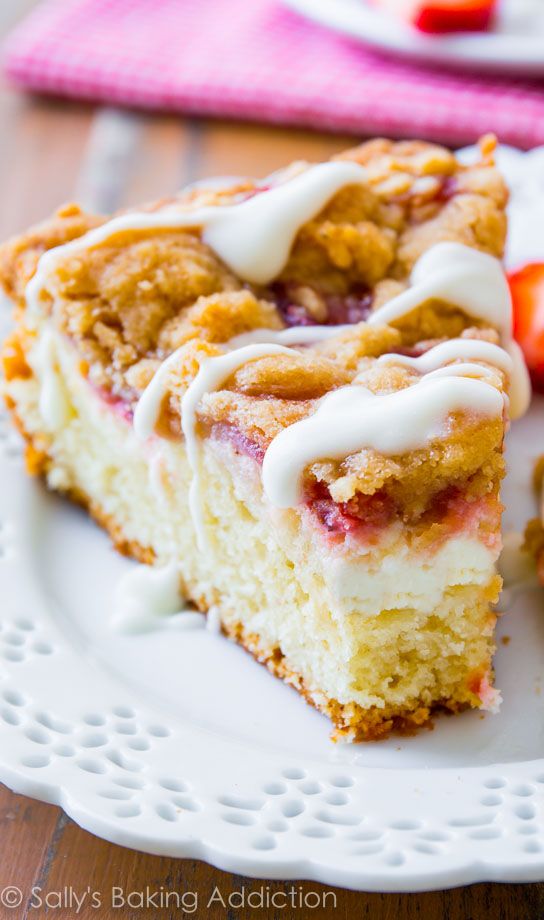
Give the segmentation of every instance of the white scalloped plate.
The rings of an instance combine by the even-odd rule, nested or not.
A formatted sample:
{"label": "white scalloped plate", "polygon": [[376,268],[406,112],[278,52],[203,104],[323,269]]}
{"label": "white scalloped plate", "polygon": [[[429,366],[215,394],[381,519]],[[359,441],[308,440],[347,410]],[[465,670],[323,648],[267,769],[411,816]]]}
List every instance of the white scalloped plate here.
{"label": "white scalloped plate", "polygon": [[[466,714],[437,720],[435,729],[413,738],[356,746],[331,744],[328,722],[235,646],[204,629],[171,629],[135,636],[116,635],[109,626],[115,583],[130,564],[112,551],[106,538],[80,510],[50,495],[23,474],[20,443],[2,416],[0,432],[0,778],[15,790],[59,805],[83,827],[111,841],[153,853],[201,858],[227,870],[265,878],[307,878],[365,890],[412,891],[486,880],[544,880],[544,656],[544,625],[541,590],[533,585],[512,596],[509,614],[501,620],[499,634],[511,636],[509,644],[498,643],[497,679],[506,699],[499,715]],[[506,529],[521,528],[533,511],[528,484],[533,458],[544,451],[544,400],[537,400],[529,416],[515,425],[509,440]],[[543,182],[542,154],[523,155],[506,150],[517,196]]]}
{"label": "white scalloped plate", "polygon": [[501,0],[496,24],[490,32],[461,33],[448,35],[426,35],[400,22],[373,6],[370,0],[282,0],[286,5],[308,18],[363,43],[399,56],[417,59],[438,65],[531,75],[535,76],[544,73],[544,8],[540,0]]}

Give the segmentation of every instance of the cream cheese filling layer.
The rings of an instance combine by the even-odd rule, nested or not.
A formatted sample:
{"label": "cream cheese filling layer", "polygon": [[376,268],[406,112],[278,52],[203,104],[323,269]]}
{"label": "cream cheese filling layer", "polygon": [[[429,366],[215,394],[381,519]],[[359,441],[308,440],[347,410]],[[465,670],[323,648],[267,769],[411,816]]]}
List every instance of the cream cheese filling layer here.
{"label": "cream cheese filling layer", "polygon": [[429,556],[412,552],[408,546],[396,544],[393,553],[385,552],[378,562],[366,557],[345,558],[341,557],[333,558],[326,567],[329,587],[333,595],[356,606],[358,614],[365,616],[379,615],[382,611],[410,609],[423,612],[438,606],[446,593],[457,586],[476,585],[486,585],[494,575],[494,566],[498,551],[489,549],[475,537],[458,536],[451,538],[439,549]]}

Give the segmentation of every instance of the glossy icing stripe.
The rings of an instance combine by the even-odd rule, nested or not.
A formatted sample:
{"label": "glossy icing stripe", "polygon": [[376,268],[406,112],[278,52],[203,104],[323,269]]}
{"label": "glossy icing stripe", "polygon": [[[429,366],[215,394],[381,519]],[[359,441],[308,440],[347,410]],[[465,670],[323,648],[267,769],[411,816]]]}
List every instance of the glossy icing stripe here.
{"label": "glossy icing stripe", "polygon": [[273,439],[264,457],[262,473],[264,491],[272,505],[285,508],[297,505],[303,498],[302,477],[305,468],[318,460],[341,459],[364,448],[371,449],[385,455],[400,455],[423,448],[431,440],[444,434],[444,426],[452,412],[469,410],[484,416],[502,416],[504,401],[502,393],[482,380],[455,376],[455,365],[450,365],[448,379],[422,377],[420,382],[396,392],[376,395],[361,385],[351,385],[334,390],[323,397],[316,411],[308,417],[284,429]]}

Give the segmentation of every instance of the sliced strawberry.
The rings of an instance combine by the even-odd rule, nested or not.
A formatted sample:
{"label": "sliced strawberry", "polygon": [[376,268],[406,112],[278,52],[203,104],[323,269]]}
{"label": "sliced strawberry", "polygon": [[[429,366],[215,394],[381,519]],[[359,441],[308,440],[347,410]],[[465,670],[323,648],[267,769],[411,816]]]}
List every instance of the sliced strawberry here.
{"label": "sliced strawberry", "polygon": [[489,27],[494,10],[497,4],[497,0],[374,0],[375,5],[382,7],[386,11],[401,17],[419,30],[431,33],[439,33],[459,31],[477,31],[484,30]]}
{"label": "sliced strawberry", "polygon": [[529,371],[535,387],[544,392],[544,263],[532,263],[508,275],[513,300],[514,318],[514,335],[523,350]]}

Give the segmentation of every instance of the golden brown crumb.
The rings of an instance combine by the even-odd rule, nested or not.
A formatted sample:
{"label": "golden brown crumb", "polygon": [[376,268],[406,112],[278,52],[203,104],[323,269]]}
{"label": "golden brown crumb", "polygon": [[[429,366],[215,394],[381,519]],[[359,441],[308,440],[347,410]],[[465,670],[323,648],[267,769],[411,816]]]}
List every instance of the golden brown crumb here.
{"label": "golden brown crumb", "polygon": [[8,296],[18,307],[24,307],[24,298],[26,285],[36,270],[37,263],[42,254],[46,251],[81,236],[89,230],[104,222],[104,218],[85,213],[75,204],[63,205],[50,219],[33,227],[26,233],[12,239],[0,247],[0,283]]}
{"label": "golden brown crumb", "polygon": [[168,352],[173,351],[190,339],[200,339],[211,342],[223,343],[245,332],[258,328],[281,329],[283,325],[275,305],[265,300],[257,299],[251,291],[245,290],[226,292],[222,291],[208,296],[200,296],[192,306],[178,313],[164,325],[158,338],[158,349]]}
{"label": "golden brown crumb", "polygon": [[[469,168],[460,166],[451,152],[439,146],[416,141],[375,140],[342,155],[363,164],[369,173],[369,185],[341,189],[319,216],[302,227],[280,281],[289,284],[314,320],[323,321],[323,295],[370,291],[375,307],[402,289],[414,263],[424,250],[443,238],[463,242],[500,255],[504,241],[504,185],[490,158],[490,144],[486,141],[481,163]],[[253,303],[250,292],[202,242],[197,232],[125,231],[98,248],[66,255],[51,282],[57,324],[73,338],[90,368],[93,382],[127,396],[127,370],[143,359],[159,357],[192,336],[218,342],[255,326],[279,327],[284,323],[269,291],[256,291]],[[50,220],[0,248],[0,279],[8,294],[21,303],[25,287],[42,252],[84,233],[104,219],[84,214],[75,206],[66,206]],[[225,192],[196,189],[187,196],[195,204],[223,203],[238,189]],[[458,316],[450,323],[444,316],[442,328],[422,329],[422,338],[455,335],[464,327]]]}
{"label": "golden brown crumb", "polygon": [[377,326],[369,325],[363,322],[355,325],[349,330],[319,344],[312,349],[314,353],[333,360],[355,376],[363,359],[374,357],[399,349],[402,344],[402,337],[400,331],[390,326]]}

